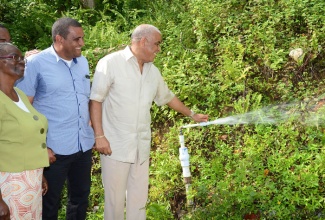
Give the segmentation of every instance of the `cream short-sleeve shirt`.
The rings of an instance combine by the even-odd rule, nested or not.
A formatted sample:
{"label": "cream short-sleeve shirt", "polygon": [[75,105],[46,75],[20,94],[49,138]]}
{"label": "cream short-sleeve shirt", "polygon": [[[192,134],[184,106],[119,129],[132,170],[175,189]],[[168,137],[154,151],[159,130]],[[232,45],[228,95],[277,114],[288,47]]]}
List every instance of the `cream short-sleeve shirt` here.
{"label": "cream short-sleeve shirt", "polygon": [[169,90],[158,69],[153,63],[145,63],[141,74],[136,57],[133,54],[128,46],[125,49],[108,55],[101,59],[97,64],[94,76],[91,90],[90,99],[95,101],[102,102],[102,121],[104,133],[110,144],[112,151],[110,158],[124,162],[134,163],[137,151],[139,151],[139,158],[141,163],[147,160],[150,154],[151,138],[151,131],[150,127],[151,121],[150,109],[153,101],[158,105],[164,105],[171,101],[175,95]]}

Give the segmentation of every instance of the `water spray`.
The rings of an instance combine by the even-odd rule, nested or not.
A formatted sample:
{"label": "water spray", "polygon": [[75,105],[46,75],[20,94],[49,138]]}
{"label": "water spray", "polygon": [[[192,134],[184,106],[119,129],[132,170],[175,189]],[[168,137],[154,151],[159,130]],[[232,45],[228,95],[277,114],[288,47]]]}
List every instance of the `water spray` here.
{"label": "water spray", "polygon": [[187,204],[190,209],[194,203],[191,194],[191,182],[192,184],[190,169],[190,156],[187,147],[185,147],[185,139],[182,130],[186,128],[201,127],[212,125],[228,125],[251,124],[275,124],[284,122],[288,120],[288,119],[297,120],[304,123],[306,125],[313,126],[323,124],[325,124],[325,109],[320,108],[325,105],[325,99],[320,99],[315,105],[313,102],[311,103],[296,102],[264,107],[260,109],[242,114],[217,119],[213,121],[202,122],[194,124],[189,124],[181,126],[180,130],[179,139],[180,140],[179,157],[181,164],[183,173],[183,177],[186,189]]}

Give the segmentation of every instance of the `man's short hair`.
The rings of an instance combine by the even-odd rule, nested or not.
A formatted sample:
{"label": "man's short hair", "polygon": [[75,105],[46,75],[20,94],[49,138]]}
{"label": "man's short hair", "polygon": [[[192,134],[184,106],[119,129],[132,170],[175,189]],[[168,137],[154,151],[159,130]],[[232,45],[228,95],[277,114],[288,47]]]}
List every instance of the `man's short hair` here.
{"label": "man's short hair", "polygon": [[68,17],[64,17],[59,19],[53,24],[52,29],[52,39],[54,43],[56,35],[59,35],[62,36],[65,40],[69,33],[69,28],[70,26],[75,27],[82,27],[80,23],[76,20]]}

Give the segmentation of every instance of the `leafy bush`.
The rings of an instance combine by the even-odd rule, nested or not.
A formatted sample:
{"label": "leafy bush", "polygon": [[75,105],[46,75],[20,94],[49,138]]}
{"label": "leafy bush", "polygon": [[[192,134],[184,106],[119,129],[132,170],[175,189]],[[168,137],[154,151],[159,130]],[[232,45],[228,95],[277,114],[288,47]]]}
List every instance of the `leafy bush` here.
{"label": "leafy bush", "polygon": [[[178,156],[178,136],[180,127],[192,121],[165,107],[152,107],[153,125],[149,201],[147,207],[147,219],[243,219],[246,214],[254,213],[265,219],[315,219],[324,218],[324,141],[323,117],[315,112],[322,112],[324,87],[325,5],[324,1],[294,0],[253,0],[249,1],[233,0],[177,0],[137,1],[129,0],[109,1],[97,1],[94,9],[84,9],[79,1],[51,1],[14,0],[0,2],[0,19],[9,27],[14,42],[23,51],[37,47],[43,49],[51,44],[50,29],[54,20],[63,15],[73,17],[82,22],[85,33],[85,44],[84,55],[88,58],[92,72],[101,57],[128,44],[131,30],[140,23],[150,23],[157,26],[163,33],[162,50],[155,62],[169,86],[182,101],[196,111],[209,114],[211,120],[262,110],[269,106],[296,104],[294,108],[281,112],[286,120],[273,124],[219,125],[183,130],[191,157],[192,191],[190,196],[194,201],[193,207],[186,207],[186,196]],[[98,162],[98,154],[94,154],[93,182],[88,219],[103,219],[103,193]],[[289,56],[290,51],[298,48],[303,49],[303,55],[296,60]]]}

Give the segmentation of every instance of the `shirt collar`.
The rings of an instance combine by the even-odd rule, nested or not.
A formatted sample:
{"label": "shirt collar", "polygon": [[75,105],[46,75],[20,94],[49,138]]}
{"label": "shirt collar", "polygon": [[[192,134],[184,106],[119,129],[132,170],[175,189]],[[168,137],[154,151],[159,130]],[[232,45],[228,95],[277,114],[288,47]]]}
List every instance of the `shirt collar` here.
{"label": "shirt collar", "polygon": [[125,59],[128,60],[134,58],[132,59],[136,59],[136,58],[132,52],[129,46],[126,46],[124,50],[123,49],[124,56],[125,54]]}
{"label": "shirt collar", "polygon": [[[130,48],[130,46],[126,46],[124,50],[123,49],[123,53],[124,55],[126,60],[135,59],[133,60],[137,61],[137,59],[132,52]],[[144,65],[150,65],[154,62],[147,62],[149,63],[144,63]]]}
{"label": "shirt collar", "polygon": [[[51,51],[56,58],[56,61],[59,62],[59,60],[63,60],[65,63],[64,59],[59,56],[54,48],[53,43],[51,46]],[[73,58],[73,62],[76,63],[77,63],[77,58]]]}

